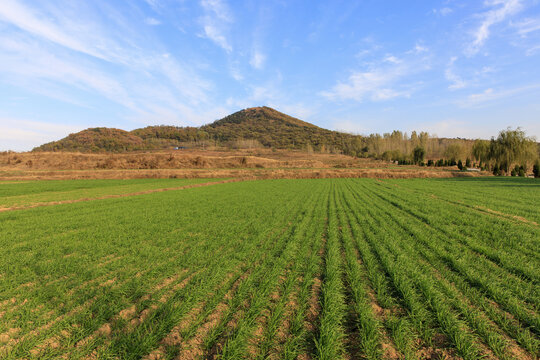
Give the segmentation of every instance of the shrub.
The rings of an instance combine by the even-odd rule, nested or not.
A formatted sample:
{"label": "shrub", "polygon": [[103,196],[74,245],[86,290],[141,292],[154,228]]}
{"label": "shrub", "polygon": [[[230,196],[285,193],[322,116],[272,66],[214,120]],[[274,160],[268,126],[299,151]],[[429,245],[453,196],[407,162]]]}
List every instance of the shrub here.
{"label": "shrub", "polygon": [[540,159],[538,159],[534,165],[533,168],[533,173],[535,178],[540,178]]}
{"label": "shrub", "polygon": [[423,162],[425,154],[425,150],[421,146],[417,146],[413,151],[413,160],[415,164],[419,164]]}

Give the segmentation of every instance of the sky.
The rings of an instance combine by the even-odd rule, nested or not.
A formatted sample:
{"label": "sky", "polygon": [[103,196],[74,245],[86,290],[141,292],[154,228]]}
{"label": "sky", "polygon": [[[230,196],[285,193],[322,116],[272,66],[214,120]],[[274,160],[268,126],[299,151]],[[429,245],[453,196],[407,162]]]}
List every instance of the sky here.
{"label": "sky", "polygon": [[107,126],[129,130],[150,125],[200,126],[244,108],[265,105],[325,128],[363,134],[418,130],[442,137],[489,138],[507,127],[522,127],[528,135],[540,138],[540,0],[431,1],[337,0],[321,1],[303,0],[0,0],[0,150],[24,151],[89,127]]}

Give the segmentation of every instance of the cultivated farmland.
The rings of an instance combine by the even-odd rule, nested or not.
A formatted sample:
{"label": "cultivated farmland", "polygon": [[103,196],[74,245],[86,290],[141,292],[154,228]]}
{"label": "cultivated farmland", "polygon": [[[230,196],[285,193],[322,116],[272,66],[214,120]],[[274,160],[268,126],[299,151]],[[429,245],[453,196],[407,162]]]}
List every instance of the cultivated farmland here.
{"label": "cultivated farmland", "polygon": [[[540,330],[540,183],[532,179],[473,178],[388,180],[360,179],[267,180],[223,183],[218,180],[183,180],[77,181],[0,183],[0,207],[23,208],[0,212],[0,358],[138,359],[359,359],[455,359],[536,359],[539,354]],[[56,205],[53,201],[88,200]],[[210,185],[188,188],[198,182]]]}

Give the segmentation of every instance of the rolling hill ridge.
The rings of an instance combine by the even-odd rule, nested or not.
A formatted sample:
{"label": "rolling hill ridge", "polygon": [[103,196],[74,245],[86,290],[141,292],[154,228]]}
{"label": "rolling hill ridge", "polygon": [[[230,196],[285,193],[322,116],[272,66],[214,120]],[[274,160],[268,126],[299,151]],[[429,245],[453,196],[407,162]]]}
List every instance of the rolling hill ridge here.
{"label": "rolling hill ridge", "polygon": [[130,131],[111,128],[91,128],[70,135],[60,140],[47,143],[33,149],[33,151],[106,152],[122,152],[148,150],[170,149],[176,146],[191,146],[195,143],[209,143],[215,145],[233,147],[247,140],[259,146],[288,149],[305,149],[311,147],[316,149],[329,148],[343,151],[354,142],[359,143],[361,137],[345,133],[324,129],[285,114],[269,107],[264,106],[245,109],[234,113],[212,123],[201,127],[151,126]]}

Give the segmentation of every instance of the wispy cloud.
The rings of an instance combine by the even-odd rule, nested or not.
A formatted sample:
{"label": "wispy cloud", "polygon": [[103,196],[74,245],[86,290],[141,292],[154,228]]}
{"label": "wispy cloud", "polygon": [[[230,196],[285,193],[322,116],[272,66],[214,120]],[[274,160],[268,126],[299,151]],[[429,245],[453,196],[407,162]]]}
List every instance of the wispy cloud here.
{"label": "wispy cloud", "polygon": [[419,43],[416,43],[413,51],[418,54],[422,53],[427,52],[429,51],[428,47],[425,46]]}
{"label": "wispy cloud", "polygon": [[490,28],[496,24],[502,22],[512,15],[518,13],[522,8],[522,4],[520,0],[489,0],[484,3],[491,9],[479,15],[482,20],[479,27],[475,30],[473,35],[474,39],[468,46],[466,50],[466,54],[471,56],[477,53],[488,39],[490,35]]}
{"label": "wispy cloud", "polygon": [[229,24],[233,22],[233,18],[230,9],[224,1],[220,0],[202,0],[200,2],[205,14],[200,20],[204,32],[203,36],[209,39],[229,53],[233,50],[232,46],[226,35]]}
{"label": "wispy cloud", "polygon": [[81,41],[81,37],[76,34],[84,34],[86,31],[85,39],[90,40],[88,37],[97,32],[81,24],[76,24],[68,19],[64,18],[57,18],[52,21],[51,17],[37,11],[21,2],[14,0],[3,0],[0,9],[0,20],[7,22],[27,32],[70,49],[76,51],[108,61],[112,54],[108,54],[103,47],[103,42],[100,42],[102,45],[100,50],[91,44],[97,44],[97,41]]}
{"label": "wispy cloud", "polygon": [[0,61],[1,67],[0,71],[6,73],[8,78],[16,76],[18,78],[44,79],[76,87],[80,89],[94,91],[111,100],[131,109],[135,109],[135,103],[130,99],[122,85],[116,80],[106,76],[87,62],[79,63],[74,59],[62,58],[53,54],[40,44],[24,37],[9,38],[0,38],[0,49],[4,55]]}
{"label": "wispy cloud", "polygon": [[[181,62],[171,54],[165,53],[157,41],[141,41],[136,29],[120,13],[107,15],[116,17],[114,22],[107,22],[95,8],[87,9],[85,4],[76,4],[59,2],[43,8],[32,7],[21,1],[5,0],[0,7],[0,23],[13,25],[4,28],[0,36],[0,73],[4,82],[24,88],[29,91],[73,104],[85,105],[92,97],[80,99],[68,89],[74,89],[103,97],[125,108],[126,117],[140,118],[144,116],[161,118],[161,123],[168,121],[177,124],[191,121],[191,115],[198,112],[208,100],[208,92],[213,85],[201,78],[195,67]],[[81,16],[75,19],[70,17],[71,11]],[[130,37],[116,36],[128,32]],[[60,11],[68,7],[70,11]]]}
{"label": "wispy cloud", "polygon": [[405,81],[409,76],[424,71],[429,68],[427,57],[419,55],[415,52],[408,52],[401,57],[397,57],[393,55],[385,55],[381,61],[369,64],[365,70],[353,71],[345,82],[339,82],[328,91],[320,92],[321,95],[331,100],[352,100],[360,102],[367,100],[376,101],[388,100],[401,97],[409,97],[412,93],[415,87],[413,83],[408,83]]}
{"label": "wispy cloud", "polygon": [[538,45],[534,45],[529,47],[526,51],[526,55],[529,56],[530,56],[540,51],[540,44]]}
{"label": "wispy cloud", "polygon": [[521,40],[516,42],[526,49],[525,55],[530,56],[536,54],[540,49],[540,45],[538,35],[540,31],[540,18],[527,18],[511,25],[517,29],[517,33]]}
{"label": "wispy cloud", "polygon": [[161,4],[159,0],[144,0],[154,11],[161,8]]}
{"label": "wispy cloud", "polygon": [[240,65],[239,61],[235,60],[234,60],[229,63],[229,73],[232,78],[237,81],[241,81],[245,78],[244,77],[240,69]]}
{"label": "wispy cloud", "polygon": [[517,30],[518,34],[523,37],[527,37],[530,33],[535,32],[540,30],[540,18],[528,18],[521,21],[512,24]]}
{"label": "wispy cloud", "polygon": [[393,88],[395,81],[401,77],[403,72],[401,69],[392,69],[388,70],[379,68],[363,72],[353,72],[346,83],[341,82],[335,85],[330,91],[322,92],[321,95],[332,100],[350,100],[363,101],[367,98],[374,101],[386,100],[398,97],[406,97],[410,96],[410,90],[397,90]]}
{"label": "wispy cloud", "polygon": [[467,98],[457,103],[463,107],[472,107],[481,106],[494,101],[509,98],[527,92],[540,90],[540,84],[532,84],[528,85],[510,89],[506,89],[502,90],[497,89],[489,88],[480,93],[470,94]]}
{"label": "wispy cloud", "polygon": [[468,84],[462,78],[455,73],[454,64],[457,60],[459,58],[455,57],[452,57],[445,70],[445,78],[451,83],[448,88],[451,90],[456,90],[465,88]]}
{"label": "wispy cloud", "polygon": [[453,13],[453,9],[449,7],[443,7],[439,9],[434,9],[431,11],[435,14],[443,16],[446,16],[452,13]]}
{"label": "wispy cloud", "polygon": [[254,68],[259,70],[263,68],[266,57],[263,53],[258,50],[254,50],[251,57],[250,61],[250,65]]}
{"label": "wispy cloud", "polygon": [[156,26],[161,24],[161,21],[155,18],[149,17],[145,19],[145,23],[152,26]]}

